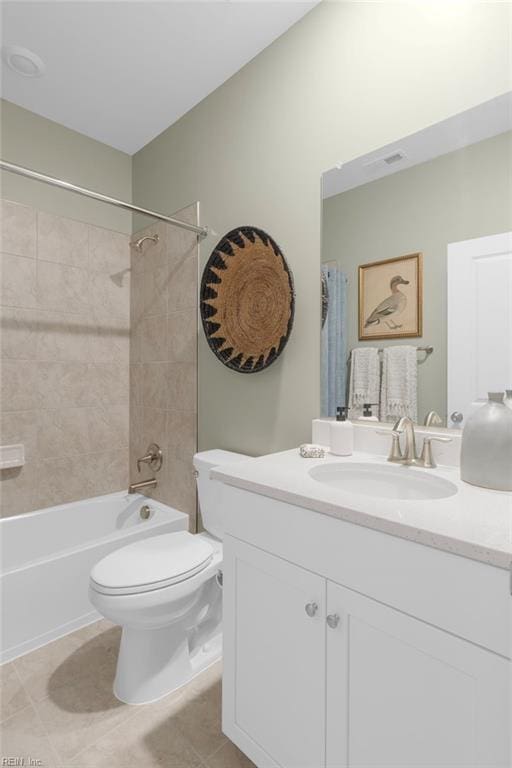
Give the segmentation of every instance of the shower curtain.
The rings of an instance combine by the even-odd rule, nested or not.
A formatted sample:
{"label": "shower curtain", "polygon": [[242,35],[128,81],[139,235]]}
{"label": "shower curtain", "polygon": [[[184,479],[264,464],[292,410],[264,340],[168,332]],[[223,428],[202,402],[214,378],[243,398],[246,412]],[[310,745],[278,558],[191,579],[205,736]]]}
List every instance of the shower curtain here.
{"label": "shower curtain", "polygon": [[339,269],[335,263],[330,262],[322,265],[321,270],[327,281],[328,297],[328,311],[321,334],[321,416],[335,416],[337,407],[346,403],[347,350],[346,337],[346,297],[347,279],[346,274]]}

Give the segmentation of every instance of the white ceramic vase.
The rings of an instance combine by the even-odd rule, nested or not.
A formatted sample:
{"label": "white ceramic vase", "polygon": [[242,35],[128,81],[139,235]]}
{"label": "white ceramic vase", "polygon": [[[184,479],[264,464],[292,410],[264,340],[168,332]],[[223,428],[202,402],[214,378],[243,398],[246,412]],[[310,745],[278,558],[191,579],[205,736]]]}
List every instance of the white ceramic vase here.
{"label": "white ceramic vase", "polygon": [[489,393],[489,400],[469,418],[463,430],[461,454],[461,478],[466,482],[479,486],[502,491],[512,491],[512,410],[506,407],[502,393]]}

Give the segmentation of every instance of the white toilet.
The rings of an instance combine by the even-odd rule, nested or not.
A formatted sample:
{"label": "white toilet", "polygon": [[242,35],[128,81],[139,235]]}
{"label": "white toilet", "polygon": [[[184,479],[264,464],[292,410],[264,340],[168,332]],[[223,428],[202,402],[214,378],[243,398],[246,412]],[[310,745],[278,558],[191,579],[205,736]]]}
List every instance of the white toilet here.
{"label": "white toilet", "polygon": [[194,535],[184,531],[154,536],[134,543],[111,553],[95,565],[91,572],[89,593],[91,602],[100,613],[123,628],[114,687],[115,697],[128,704],[142,704],[157,700],[181,686],[221,656],[221,582],[223,523],[220,491],[222,486],[208,476],[212,467],[248,459],[243,455],[221,450],[213,450],[195,454],[194,463],[197,474],[198,496],[205,533]]}

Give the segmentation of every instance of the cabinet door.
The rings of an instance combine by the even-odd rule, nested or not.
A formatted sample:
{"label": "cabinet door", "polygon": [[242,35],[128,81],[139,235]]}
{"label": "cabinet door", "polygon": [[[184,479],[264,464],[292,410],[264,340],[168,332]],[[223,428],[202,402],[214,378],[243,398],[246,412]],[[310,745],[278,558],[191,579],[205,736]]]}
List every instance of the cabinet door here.
{"label": "cabinet door", "polygon": [[329,768],[354,767],[421,768],[465,768],[509,766],[508,739],[510,716],[508,692],[510,662],[506,659],[354,592],[328,582],[327,614],[340,616],[338,626],[327,629],[327,726],[326,763]]}
{"label": "cabinet door", "polygon": [[223,731],[261,768],[323,768],[325,761],[325,579],[230,537],[224,539],[224,666],[223,689]]}

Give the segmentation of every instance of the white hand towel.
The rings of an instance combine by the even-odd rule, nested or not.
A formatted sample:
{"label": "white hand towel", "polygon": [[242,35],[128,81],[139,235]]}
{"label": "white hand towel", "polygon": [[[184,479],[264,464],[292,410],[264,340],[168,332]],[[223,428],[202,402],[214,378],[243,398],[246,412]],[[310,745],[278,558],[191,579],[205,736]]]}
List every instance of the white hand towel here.
{"label": "white hand towel", "polygon": [[380,365],[378,348],[370,347],[353,349],[351,355],[350,377],[349,400],[349,418],[357,418],[362,414],[363,404],[368,403],[375,404],[379,403]]}
{"label": "white hand towel", "polygon": [[406,416],[417,422],[417,347],[402,345],[385,347],[383,354],[383,363],[380,404],[380,417],[382,421],[389,421]]}

